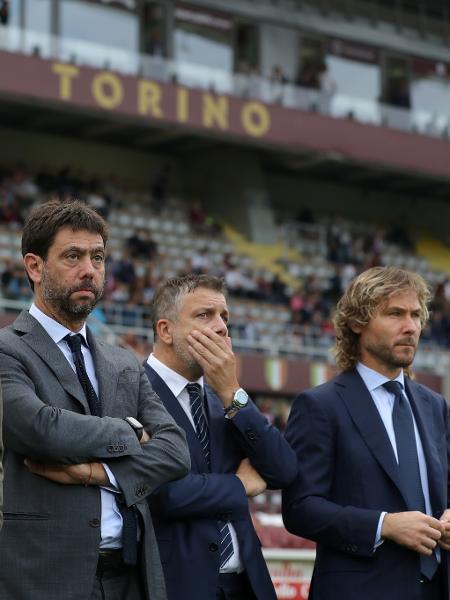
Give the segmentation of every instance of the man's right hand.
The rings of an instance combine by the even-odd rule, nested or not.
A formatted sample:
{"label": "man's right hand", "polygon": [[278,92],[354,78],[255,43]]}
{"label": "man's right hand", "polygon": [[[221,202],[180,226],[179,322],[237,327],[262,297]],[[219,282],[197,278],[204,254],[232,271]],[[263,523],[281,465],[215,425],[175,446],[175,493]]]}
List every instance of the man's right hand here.
{"label": "man's right hand", "polygon": [[424,555],[431,555],[438,542],[444,533],[445,529],[444,524],[438,520],[430,516],[418,511],[408,511],[410,512],[391,513],[387,513],[384,518],[381,533],[382,538],[388,539],[417,552]]}
{"label": "man's right hand", "polygon": [[241,461],[237,470],[236,475],[241,481],[244,486],[247,496],[252,497],[256,496],[263,492],[268,487],[265,481],[254,468],[251,464],[249,459],[246,458]]}

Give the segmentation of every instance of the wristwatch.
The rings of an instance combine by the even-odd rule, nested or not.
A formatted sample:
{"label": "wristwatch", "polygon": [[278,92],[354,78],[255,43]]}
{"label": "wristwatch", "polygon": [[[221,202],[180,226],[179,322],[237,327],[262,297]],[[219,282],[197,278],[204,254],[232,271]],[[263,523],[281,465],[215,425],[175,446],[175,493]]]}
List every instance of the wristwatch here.
{"label": "wristwatch", "polygon": [[232,402],[229,406],[224,409],[224,414],[227,415],[232,412],[236,412],[245,407],[248,403],[249,397],[246,391],[242,388],[238,388],[234,393]]}
{"label": "wristwatch", "polygon": [[143,435],[144,429],[143,425],[135,418],[133,417],[126,417],[124,420],[130,425],[135,432],[139,442],[140,441],[141,441]]}

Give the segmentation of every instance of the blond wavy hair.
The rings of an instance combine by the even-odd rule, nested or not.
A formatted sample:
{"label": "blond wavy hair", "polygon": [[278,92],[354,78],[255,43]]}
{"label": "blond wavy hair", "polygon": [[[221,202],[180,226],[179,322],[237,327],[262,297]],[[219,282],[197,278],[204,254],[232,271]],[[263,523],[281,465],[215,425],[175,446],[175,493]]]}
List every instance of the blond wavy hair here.
{"label": "blond wavy hair", "polygon": [[[346,371],[355,367],[360,357],[359,334],[353,331],[352,326],[365,327],[378,310],[387,302],[392,295],[412,290],[416,292],[420,306],[420,319],[422,329],[429,316],[428,307],[431,297],[431,291],[425,280],[419,275],[410,271],[394,267],[374,267],[363,272],[353,279],[338,303],[333,320],[336,338],[334,352],[338,368],[342,371]],[[408,367],[403,370],[408,376],[412,376],[412,369]]]}

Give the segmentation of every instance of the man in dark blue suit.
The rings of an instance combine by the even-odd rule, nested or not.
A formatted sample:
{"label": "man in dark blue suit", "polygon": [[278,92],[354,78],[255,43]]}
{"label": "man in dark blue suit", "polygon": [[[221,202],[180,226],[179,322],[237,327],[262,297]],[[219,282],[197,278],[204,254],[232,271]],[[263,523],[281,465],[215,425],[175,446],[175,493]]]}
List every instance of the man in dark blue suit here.
{"label": "man in dark blue suit", "polygon": [[177,423],[185,430],[192,460],[192,472],[172,485],[165,485],[150,499],[153,518],[163,566],[169,600],[252,600],[275,600],[276,596],[249,513],[248,497],[255,496],[266,489],[284,487],[294,480],[296,472],[295,454],[280,434],[257,409],[239,384],[236,371],[236,363],[227,329],[228,311],[222,279],[205,275],[192,275],[169,280],[156,292],[153,300],[154,350],[146,364],[147,374],[160,398]]}
{"label": "man in dark blue suit", "polygon": [[428,287],[419,275],[393,267],[374,267],[355,278],[338,304],[335,320],[337,365],[342,372],[329,382],[299,395],[293,406],[285,435],[297,453],[298,473],[295,481],[283,494],[283,518],[289,532],[317,541],[317,556],[311,585],[310,600],[448,600],[448,552],[450,545],[448,498],[448,410],[444,398],[412,380],[411,369],[421,330],[428,316],[427,304],[430,298]]}

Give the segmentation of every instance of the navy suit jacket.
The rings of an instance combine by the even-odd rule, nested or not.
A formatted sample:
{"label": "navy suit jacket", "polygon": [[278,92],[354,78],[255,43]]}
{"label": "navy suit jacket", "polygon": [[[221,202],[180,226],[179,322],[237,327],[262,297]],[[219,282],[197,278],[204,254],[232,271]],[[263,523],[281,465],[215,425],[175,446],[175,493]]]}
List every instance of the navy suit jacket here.
{"label": "navy suit jacket", "polygon": [[[309,598],[316,600],[421,600],[419,554],[387,540],[373,550],[381,511],[398,512],[409,510],[400,488],[398,465],[387,433],[372,397],[355,369],[341,374],[328,383],[300,394],[294,402],[285,435],[297,454],[299,468],[296,480],[283,494],[283,520],[289,532],[317,541],[317,554]],[[448,505],[448,410],[444,398],[425,387],[405,378],[406,389],[418,428],[425,455],[433,516],[439,518]],[[441,550],[444,584],[448,599],[448,569],[447,552]]]}
{"label": "navy suit jacket", "polygon": [[225,419],[221,402],[211,389],[205,386],[207,416],[209,424],[211,448],[211,471],[208,470],[202,449],[192,426],[179,402],[156,372],[146,363],[146,371],[152,385],[170,414],[185,431],[192,461],[191,473],[179,480],[163,486],[149,500],[166,581],[168,600],[211,600],[215,598],[218,582],[220,554],[219,547],[220,539],[218,521],[231,521],[236,531],[242,561],[253,589],[258,600],[275,600],[276,596],[249,512],[248,499],[241,481],[234,475],[242,459],[248,457],[256,470],[272,488],[284,487],[293,481],[296,474],[296,460],[294,452],[280,434],[257,409],[251,401],[231,419]]}

